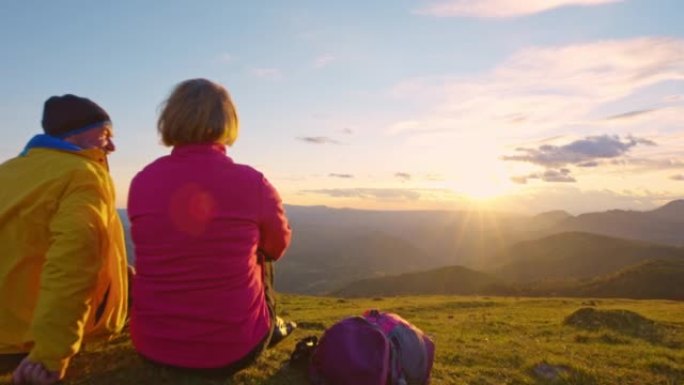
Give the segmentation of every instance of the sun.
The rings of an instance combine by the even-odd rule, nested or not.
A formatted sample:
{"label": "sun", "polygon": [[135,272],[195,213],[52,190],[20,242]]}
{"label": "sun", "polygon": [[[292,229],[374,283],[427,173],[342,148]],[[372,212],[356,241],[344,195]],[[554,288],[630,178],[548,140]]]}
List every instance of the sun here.
{"label": "sun", "polygon": [[453,190],[471,200],[482,203],[506,196],[513,192],[514,187],[510,180],[499,175],[479,175],[468,178],[460,178],[460,182],[454,184]]}
{"label": "sun", "polygon": [[476,162],[473,167],[464,167],[454,170],[447,183],[447,188],[457,194],[477,203],[486,203],[506,196],[516,192],[517,186],[511,180],[504,166],[492,158],[480,158],[481,162]]}
{"label": "sun", "polygon": [[479,181],[476,183],[472,182],[468,185],[461,189],[465,196],[475,201],[487,201],[505,196],[506,195],[511,192],[510,186],[495,180],[491,180],[487,181]]}

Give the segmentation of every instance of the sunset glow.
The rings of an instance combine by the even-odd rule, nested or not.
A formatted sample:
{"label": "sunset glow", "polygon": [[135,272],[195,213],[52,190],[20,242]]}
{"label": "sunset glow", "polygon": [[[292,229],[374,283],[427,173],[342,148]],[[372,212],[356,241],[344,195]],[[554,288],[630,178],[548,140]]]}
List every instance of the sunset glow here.
{"label": "sunset glow", "polygon": [[[413,0],[406,2],[344,3],[257,4],[210,1],[199,7],[190,3],[164,7],[125,1],[109,8],[110,19],[98,20],[96,6],[86,9],[60,4],[42,4],[40,12],[18,1],[4,5],[0,27],[6,55],[0,66],[6,79],[1,90],[0,161],[17,155],[32,135],[40,131],[41,103],[52,94],[77,93],[96,99],[112,115],[117,151],[109,160],[116,186],[118,206],[125,207],[130,179],[146,164],[170,150],[160,146],[156,131],[157,110],[173,85],[186,78],[205,77],[225,85],[237,105],[241,134],[228,153],[236,162],[255,166],[276,186],[286,204],[393,210],[432,209],[467,210],[474,206],[526,212],[555,208],[578,212],[617,209],[648,209],[684,196],[684,25],[679,17],[684,11],[681,0],[588,0]],[[65,27],[61,20],[80,20]]]}

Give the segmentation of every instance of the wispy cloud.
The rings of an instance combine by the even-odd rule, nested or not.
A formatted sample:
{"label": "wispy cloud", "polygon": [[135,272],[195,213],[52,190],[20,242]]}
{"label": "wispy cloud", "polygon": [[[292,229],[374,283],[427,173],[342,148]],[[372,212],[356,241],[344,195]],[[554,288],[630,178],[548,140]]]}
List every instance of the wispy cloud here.
{"label": "wispy cloud", "polygon": [[[476,127],[479,131],[534,136],[579,126],[585,127],[606,123],[605,119],[594,119],[591,114],[605,106],[635,94],[646,87],[684,79],[684,40],[671,38],[638,38],[626,40],[613,40],[557,47],[532,47],[517,52],[491,71],[480,76],[456,77],[449,76],[409,79],[395,86],[391,92],[395,97],[417,99],[423,104],[434,106],[425,115],[412,117],[389,126],[389,133],[459,132]],[[629,123],[630,119],[610,121],[613,125]],[[674,113],[660,119],[677,119]]]}
{"label": "wispy cloud", "polygon": [[534,14],[565,6],[592,6],[619,2],[623,0],[437,0],[430,2],[425,6],[415,11],[418,14],[441,17],[464,17],[487,18],[510,18]]}
{"label": "wispy cloud", "polygon": [[625,158],[625,157],[611,160],[607,163],[610,165],[621,167],[616,172],[623,172],[627,169],[632,172],[649,171],[675,170],[684,168],[684,159],[680,153],[679,158],[665,158],[661,159],[651,158],[632,158],[634,157]]}
{"label": "wispy cloud", "polygon": [[335,173],[329,173],[329,177],[333,177],[337,178],[348,179],[354,178],[354,176],[353,174]]}
{"label": "wispy cloud", "polygon": [[677,181],[684,181],[684,174],[676,174],[671,176],[670,179]]}
{"label": "wispy cloud", "polygon": [[587,162],[583,162],[576,165],[579,167],[586,168],[590,168],[597,167],[599,166],[599,162],[595,161],[585,161]]}
{"label": "wispy cloud", "polygon": [[645,109],[641,110],[637,110],[619,114],[607,117],[606,119],[609,120],[613,120],[630,119],[644,115],[648,114],[657,110],[658,109]]}
{"label": "wispy cloud", "polygon": [[680,199],[682,195],[665,191],[633,190],[623,190],[617,191],[606,189],[599,190],[589,189],[582,189],[571,183],[559,183],[545,186],[529,186],[524,193],[508,197],[504,203],[510,208],[518,207],[522,210],[532,210],[537,213],[565,207],[570,212],[576,214],[588,212],[603,211],[611,209],[622,209],[649,210],[675,199]]}
{"label": "wispy cloud", "polygon": [[443,181],[445,180],[444,176],[437,174],[428,174],[424,176],[424,179],[431,182],[438,182]]}
{"label": "wispy cloud", "polygon": [[349,135],[353,134],[354,131],[350,128],[346,127],[340,130],[340,132],[344,134]]}
{"label": "wispy cloud", "polygon": [[276,68],[251,68],[250,73],[257,78],[275,80],[279,80],[283,78],[282,72]]}
{"label": "wispy cloud", "polygon": [[564,166],[572,166],[582,168],[594,168],[602,165],[613,166],[626,161],[625,156],[631,149],[639,145],[656,146],[653,141],[646,139],[629,136],[623,140],[618,136],[602,135],[600,136],[591,136],[562,145],[543,144],[537,147],[526,148],[522,147],[515,150],[521,154],[504,156],[502,160],[526,162],[543,167],[545,171],[519,176],[515,176],[510,179],[516,184],[526,184],[531,178],[547,182],[577,182],[571,174],[571,170]]}
{"label": "wispy cloud", "polygon": [[540,175],[537,176],[545,182],[576,182],[575,178],[570,175],[570,170],[565,168],[557,170],[546,170]]}
{"label": "wispy cloud", "polygon": [[624,141],[618,136],[601,135],[603,136],[591,136],[584,139],[574,141],[568,144],[560,146],[547,144],[534,148],[520,148],[516,149],[521,155],[502,156],[502,160],[527,162],[547,167],[557,167],[570,164],[585,167],[594,167],[598,165],[596,159],[614,158],[619,157],[625,154],[632,148],[638,145],[656,145],[653,141],[641,138],[629,137]]}
{"label": "wispy cloud", "polygon": [[547,182],[556,183],[560,182],[565,183],[571,183],[576,182],[576,179],[571,175],[571,171],[566,168],[557,169],[548,169],[541,173],[533,173],[528,175],[520,176],[515,176],[510,179],[515,183],[520,184],[525,184],[531,179],[538,179]]}
{"label": "wispy cloud", "polygon": [[404,172],[398,172],[394,174],[395,177],[403,181],[407,181],[411,180],[412,177],[411,174]]}
{"label": "wispy cloud", "polygon": [[318,56],[314,61],[314,68],[318,69],[323,68],[329,65],[333,62],[335,61],[336,57],[330,54],[325,54]]}
{"label": "wispy cloud", "polygon": [[317,136],[313,137],[297,137],[296,139],[307,143],[316,144],[341,144],[340,142],[336,140],[329,137],[321,136]]}
{"label": "wispy cloud", "polygon": [[421,195],[418,191],[407,189],[383,188],[340,188],[336,189],[329,189],[307,190],[301,192],[325,195],[338,198],[349,198],[372,199],[393,199],[414,201],[419,199]]}

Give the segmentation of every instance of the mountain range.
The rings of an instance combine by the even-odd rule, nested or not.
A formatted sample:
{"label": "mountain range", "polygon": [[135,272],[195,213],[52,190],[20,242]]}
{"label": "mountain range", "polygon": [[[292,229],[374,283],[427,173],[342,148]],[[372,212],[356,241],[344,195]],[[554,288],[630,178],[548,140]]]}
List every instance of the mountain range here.
{"label": "mountain range", "polygon": [[[592,280],[612,274],[635,264],[656,258],[671,261],[679,258],[680,246],[684,245],[684,200],[677,200],[651,211],[612,210],[575,216],[563,211],[554,211],[531,216],[484,211],[378,211],[332,208],[320,206],[285,206],[293,231],[293,241],[286,255],[277,265],[276,286],[279,291],[318,295],[339,292],[350,285],[368,280],[443,268],[438,277],[450,276],[444,271],[460,271],[458,281],[476,282],[472,277],[482,274],[491,275],[495,286],[506,287],[543,281]],[[135,259],[128,232],[128,220],[124,219],[130,261]],[[119,213],[125,218],[125,210]]]}
{"label": "mountain range", "polygon": [[341,296],[388,296],[414,294],[449,295],[472,295],[561,296],[684,299],[684,249],[585,233],[563,233],[532,241],[527,241],[514,245],[504,253],[503,264],[484,273],[460,266],[444,267],[425,271],[358,280],[332,293]]}

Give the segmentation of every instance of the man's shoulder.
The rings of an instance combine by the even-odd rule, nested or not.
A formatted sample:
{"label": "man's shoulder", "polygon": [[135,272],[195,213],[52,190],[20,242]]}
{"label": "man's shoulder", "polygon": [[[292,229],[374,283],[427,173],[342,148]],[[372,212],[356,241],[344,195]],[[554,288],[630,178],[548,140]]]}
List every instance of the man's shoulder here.
{"label": "man's shoulder", "polygon": [[93,160],[75,153],[64,151],[37,148],[29,151],[29,153],[17,160],[22,162],[21,167],[35,175],[43,174],[47,178],[84,178],[88,179],[93,178],[99,180],[107,180],[108,171],[100,164]]}

